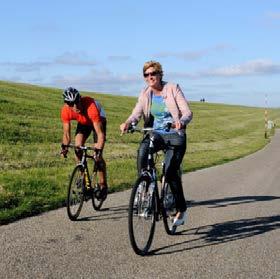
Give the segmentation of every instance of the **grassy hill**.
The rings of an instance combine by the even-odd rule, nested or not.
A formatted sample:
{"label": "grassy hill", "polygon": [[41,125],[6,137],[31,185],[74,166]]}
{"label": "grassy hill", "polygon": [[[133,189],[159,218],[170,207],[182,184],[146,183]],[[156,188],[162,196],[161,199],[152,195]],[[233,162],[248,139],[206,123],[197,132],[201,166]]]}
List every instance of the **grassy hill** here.
{"label": "grassy hill", "polygon": [[[11,221],[65,205],[66,191],[70,173],[75,163],[73,154],[69,154],[68,159],[62,159],[59,155],[62,132],[62,126],[60,122],[60,108],[62,104],[61,90],[53,88],[46,88],[24,84],[0,82],[0,208],[0,224]],[[194,114],[194,118],[188,128],[188,146],[183,165],[183,171],[186,172],[219,164],[244,156],[262,148],[270,140],[264,138],[264,109],[195,102],[191,102],[190,106]],[[137,134],[120,136],[119,126],[127,117],[136,102],[136,98],[115,96],[95,93],[83,93],[99,100],[105,108],[108,117],[107,140],[104,156],[107,162],[108,170],[108,180],[111,192],[131,187],[136,176],[136,151],[142,135]],[[280,122],[280,109],[269,109],[268,114],[270,119],[274,120],[276,124]]]}

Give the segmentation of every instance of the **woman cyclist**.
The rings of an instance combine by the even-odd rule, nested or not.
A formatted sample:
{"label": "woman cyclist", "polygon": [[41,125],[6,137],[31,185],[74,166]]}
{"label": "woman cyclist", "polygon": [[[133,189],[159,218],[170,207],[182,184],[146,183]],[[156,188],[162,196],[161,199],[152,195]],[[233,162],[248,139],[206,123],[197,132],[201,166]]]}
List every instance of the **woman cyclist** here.
{"label": "woman cyclist", "polygon": [[[175,198],[177,213],[174,219],[174,226],[183,225],[186,220],[186,206],[180,173],[180,166],[186,150],[186,127],[192,118],[192,113],[189,108],[188,103],[179,85],[166,82],[162,80],[163,76],[163,72],[161,64],[155,61],[147,61],[143,67],[143,75],[147,85],[141,92],[138,101],[131,114],[125,122],[120,125],[120,129],[122,133],[127,132],[131,123],[137,123],[143,115],[145,127],[152,127],[156,130],[154,144],[155,148],[154,152],[164,149],[166,150],[165,157],[165,172],[166,180],[170,185]],[[145,167],[147,160],[147,153],[149,145],[149,139],[144,137],[140,145],[138,152],[137,165],[139,173]]]}

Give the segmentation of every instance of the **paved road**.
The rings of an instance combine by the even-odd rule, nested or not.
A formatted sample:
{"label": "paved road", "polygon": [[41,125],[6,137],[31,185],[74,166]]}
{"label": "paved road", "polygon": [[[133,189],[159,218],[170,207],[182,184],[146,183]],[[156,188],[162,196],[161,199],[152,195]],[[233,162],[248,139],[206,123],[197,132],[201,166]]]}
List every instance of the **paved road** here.
{"label": "paved road", "polygon": [[0,227],[0,278],[7,278],[200,278],[280,278],[280,213],[280,155],[280,132],[278,131],[270,144],[260,151],[247,157],[224,165],[190,173],[184,176],[184,189],[190,202],[188,224],[182,227],[181,235],[167,236],[161,222],[157,224],[151,256],[143,257],[135,255],[128,242],[127,218],[127,203],[130,191],[109,195],[102,212],[94,212],[88,202],[82,213],[82,220],[78,222],[68,221],[65,208]]}

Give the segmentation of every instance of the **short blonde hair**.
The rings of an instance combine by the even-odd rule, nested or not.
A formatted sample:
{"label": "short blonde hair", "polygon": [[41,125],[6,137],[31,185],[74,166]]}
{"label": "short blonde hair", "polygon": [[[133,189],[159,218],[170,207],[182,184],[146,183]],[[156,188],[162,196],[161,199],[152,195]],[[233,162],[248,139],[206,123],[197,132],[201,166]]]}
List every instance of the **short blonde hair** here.
{"label": "short blonde hair", "polygon": [[163,74],[162,66],[159,62],[155,61],[151,61],[153,60],[146,62],[145,63],[143,67],[143,76],[145,72],[148,68],[152,67],[154,68],[156,72],[158,72],[161,76],[162,78]]}

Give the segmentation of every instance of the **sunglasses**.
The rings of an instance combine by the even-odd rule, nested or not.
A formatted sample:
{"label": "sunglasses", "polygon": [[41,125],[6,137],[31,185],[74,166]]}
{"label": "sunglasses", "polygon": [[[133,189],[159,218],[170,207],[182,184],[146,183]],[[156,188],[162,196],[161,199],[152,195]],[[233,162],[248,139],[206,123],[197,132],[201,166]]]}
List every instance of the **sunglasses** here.
{"label": "sunglasses", "polygon": [[143,75],[145,78],[149,76],[155,76],[160,73],[156,71],[153,72],[148,73],[144,73]]}
{"label": "sunglasses", "polygon": [[68,101],[64,102],[70,107],[72,107],[76,104],[78,103],[76,102],[66,102]]}

